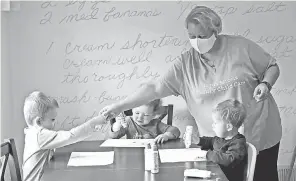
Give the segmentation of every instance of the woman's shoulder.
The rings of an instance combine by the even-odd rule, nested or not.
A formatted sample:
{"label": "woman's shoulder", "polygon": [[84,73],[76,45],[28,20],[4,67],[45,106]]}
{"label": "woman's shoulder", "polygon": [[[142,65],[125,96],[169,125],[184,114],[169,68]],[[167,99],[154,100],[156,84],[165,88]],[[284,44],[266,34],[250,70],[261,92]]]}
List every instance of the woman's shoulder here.
{"label": "woman's shoulder", "polygon": [[233,44],[231,45],[235,44],[238,45],[247,44],[250,40],[243,36],[239,35],[221,35],[227,40],[228,44]]}

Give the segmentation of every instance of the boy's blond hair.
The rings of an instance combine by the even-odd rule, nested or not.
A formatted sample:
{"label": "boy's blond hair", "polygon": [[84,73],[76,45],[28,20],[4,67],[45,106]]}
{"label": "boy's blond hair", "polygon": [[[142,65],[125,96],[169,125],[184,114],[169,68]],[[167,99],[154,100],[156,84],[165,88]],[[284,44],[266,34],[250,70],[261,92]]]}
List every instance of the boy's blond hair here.
{"label": "boy's blond hair", "polygon": [[33,124],[33,120],[37,117],[38,117],[42,118],[50,109],[54,108],[58,108],[59,106],[56,100],[48,97],[43,93],[39,91],[34,91],[27,96],[24,103],[24,110],[23,108],[25,120],[28,126],[32,126]]}
{"label": "boy's blond hair", "polygon": [[216,114],[217,114],[221,117],[223,121],[227,123],[230,122],[234,127],[239,128],[243,123],[246,117],[246,110],[242,103],[241,103],[237,100],[231,99],[229,99],[220,103],[213,109],[213,113]]}

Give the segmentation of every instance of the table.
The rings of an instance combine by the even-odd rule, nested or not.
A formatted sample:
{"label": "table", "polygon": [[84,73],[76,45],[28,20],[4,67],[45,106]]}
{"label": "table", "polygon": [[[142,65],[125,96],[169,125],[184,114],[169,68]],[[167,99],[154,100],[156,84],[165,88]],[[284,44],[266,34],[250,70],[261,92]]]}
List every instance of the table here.
{"label": "table", "polygon": [[[217,181],[215,180],[224,181],[228,181],[228,180],[218,165],[211,162],[191,162],[169,163],[160,163],[159,173],[155,174],[145,171],[144,166],[144,148],[116,148],[100,147],[100,144],[104,142],[102,139],[98,141],[85,141],[66,146],[67,147],[59,148],[55,153],[53,159],[45,170],[42,179],[44,181]],[[110,165],[104,166],[74,167],[66,167],[72,152],[91,152],[94,151],[114,151],[114,163]],[[215,174],[210,179],[184,178],[184,168],[195,168],[208,170]],[[172,140],[167,142],[162,145],[159,145],[159,149],[164,149],[185,148],[184,143],[179,139],[177,140]]]}

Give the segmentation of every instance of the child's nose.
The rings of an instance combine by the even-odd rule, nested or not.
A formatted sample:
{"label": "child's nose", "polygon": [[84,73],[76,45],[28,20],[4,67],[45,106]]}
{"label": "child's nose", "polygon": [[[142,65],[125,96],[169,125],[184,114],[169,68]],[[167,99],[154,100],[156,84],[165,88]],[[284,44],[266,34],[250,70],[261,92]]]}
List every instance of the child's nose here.
{"label": "child's nose", "polygon": [[144,117],[144,114],[140,114],[139,117],[141,119],[145,118]]}

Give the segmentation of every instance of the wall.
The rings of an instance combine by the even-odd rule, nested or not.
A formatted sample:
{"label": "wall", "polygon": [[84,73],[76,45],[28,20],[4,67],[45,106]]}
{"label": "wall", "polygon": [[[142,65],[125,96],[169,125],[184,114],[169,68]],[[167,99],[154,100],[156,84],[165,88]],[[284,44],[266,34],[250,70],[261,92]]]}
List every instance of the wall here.
{"label": "wall", "polygon": [[[107,1],[85,2],[70,1],[68,2],[21,2],[21,7],[19,11],[9,13],[9,35],[8,39],[9,49],[8,62],[11,67],[10,75],[11,91],[6,91],[8,110],[10,105],[8,100],[13,99],[12,115],[7,117],[18,123],[9,128],[16,131],[17,135],[22,134],[22,130],[25,126],[22,113],[22,107],[25,96],[30,92],[37,89],[41,90],[57,99],[61,107],[57,125],[55,129],[69,129],[84,122],[97,114],[102,107],[123,98],[130,93],[143,81],[159,78],[181,53],[190,47],[187,33],[184,27],[184,19],[197,2],[180,1],[176,2],[111,2]],[[296,27],[295,23],[296,11],[296,2],[198,2],[199,5],[206,5],[217,11],[223,19],[223,34],[240,34],[251,39],[259,44],[276,58],[281,69],[281,76],[272,91],[278,104],[281,114],[284,133],[280,149],[279,165],[287,165],[290,159],[292,149],[295,144],[296,133],[295,126],[296,106],[295,99],[296,95],[295,70]],[[167,97],[166,102],[173,103],[175,108],[173,124],[179,127],[183,133],[186,124],[195,124],[192,117],[188,114],[185,102],[180,97]],[[100,131],[91,139],[104,139],[108,127],[102,126]],[[22,143],[23,137],[17,142]]]}

